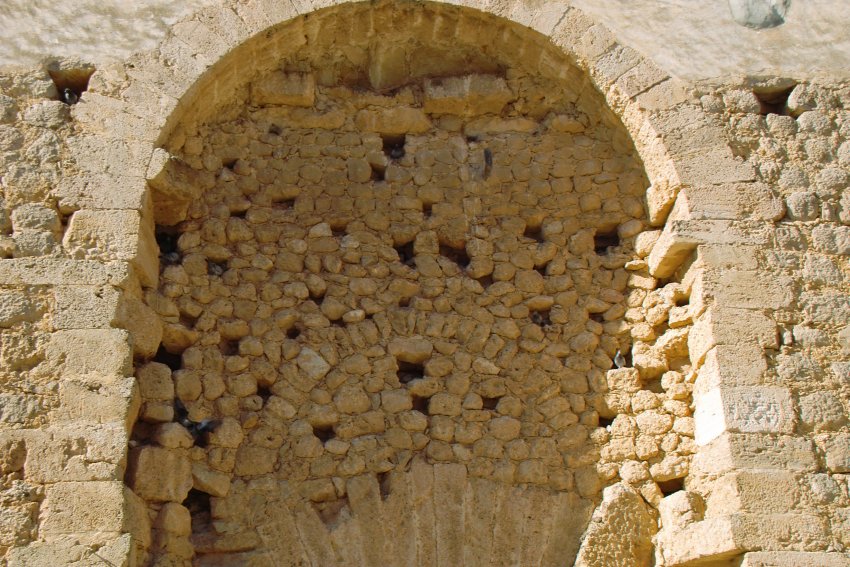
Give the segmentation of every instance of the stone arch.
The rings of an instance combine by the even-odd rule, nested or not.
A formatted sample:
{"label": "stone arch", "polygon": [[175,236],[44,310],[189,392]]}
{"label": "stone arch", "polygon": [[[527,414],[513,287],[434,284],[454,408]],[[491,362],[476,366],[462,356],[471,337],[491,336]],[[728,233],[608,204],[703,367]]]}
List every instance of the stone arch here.
{"label": "stone arch", "polygon": [[[94,209],[136,209],[138,217],[129,216],[137,225],[138,244],[121,254],[135,264],[142,286],[155,286],[158,277],[157,254],[153,238],[153,218],[173,224],[176,205],[195,197],[196,183],[172,155],[179,154],[186,139],[186,125],[204,124],[211,116],[203,110],[222,109],[254,78],[271,70],[298,34],[286,26],[306,25],[324,12],[311,13],[312,6],[301,16],[295,7],[258,3],[246,6],[238,4],[232,9],[214,8],[176,26],[155,55],[141,58],[126,69],[126,77],[110,76],[108,70],[95,75],[85,103],[75,108],[75,116],[89,136],[84,142],[105,145],[122,166],[101,176],[100,164],[79,163],[81,172],[93,178],[86,188],[72,197]],[[439,6],[457,19],[481,17],[470,8],[533,28],[534,33],[513,24],[504,26],[516,34],[518,53],[558,76],[557,63],[544,58],[548,41],[560,48],[576,70],[575,79],[587,85],[586,95],[605,102],[600,109],[611,108],[631,136],[651,183],[647,225],[663,226],[680,189],[706,182],[719,184],[747,180],[747,172],[734,160],[718,128],[713,128],[692,106],[676,107],[682,100],[678,84],[632,50],[616,44],[611,35],[573,8],[551,12],[529,11],[519,2],[495,11],[474,2],[462,7]],[[699,200],[682,198],[647,259],[649,275],[668,279],[704,237],[691,220],[714,218],[699,208]],[[309,508],[294,508],[291,517],[298,519],[298,534],[305,557],[321,565],[323,554],[335,549]],[[447,562],[465,551],[451,536],[474,507],[452,508],[454,522],[439,526],[449,547],[439,552]],[[463,475],[455,465],[445,464],[421,474],[432,476],[431,484],[443,483],[445,494],[460,494],[468,481],[453,484],[450,479]],[[381,509],[380,484],[375,476],[360,478],[364,515]],[[183,514],[180,507],[167,505],[159,508],[155,537],[179,540],[162,525],[171,517]],[[143,329],[130,329],[135,335],[137,354],[149,359],[160,342],[144,335]],[[512,498],[539,508],[542,497],[536,489],[514,489],[501,497],[506,501]],[[535,520],[547,528],[528,524],[529,529],[549,534],[560,518],[536,516]],[[103,190],[121,186],[120,204],[103,204]],[[245,52],[253,55],[250,72],[241,67]],[[555,504],[556,513],[568,514],[573,503]],[[357,10],[357,4],[345,4],[326,11]],[[538,540],[528,539],[524,545],[543,551]],[[400,487],[417,481],[415,475],[398,481]],[[706,153],[716,169],[705,172]],[[696,136],[704,146],[697,148],[691,143]],[[481,485],[480,494],[497,489]],[[568,556],[578,549],[564,544]],[[86,216],[76,212],[77,223]]]}

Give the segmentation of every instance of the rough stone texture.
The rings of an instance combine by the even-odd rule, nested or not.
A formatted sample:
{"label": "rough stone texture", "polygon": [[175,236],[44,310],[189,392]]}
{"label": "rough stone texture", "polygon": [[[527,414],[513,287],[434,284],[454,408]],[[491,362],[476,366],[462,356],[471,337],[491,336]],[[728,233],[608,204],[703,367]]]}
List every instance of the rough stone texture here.
{"label": "rough stone texture", "polygon": [[575,564],[578,567],[602,565],[619,565],[631,567],[644,567],[652,564],[652,551],[650,541],[656,530],[656,522],[649,512],[645,503],[638,492],[624,484],[616,484],[605,489],[602,502],[593,515]]}

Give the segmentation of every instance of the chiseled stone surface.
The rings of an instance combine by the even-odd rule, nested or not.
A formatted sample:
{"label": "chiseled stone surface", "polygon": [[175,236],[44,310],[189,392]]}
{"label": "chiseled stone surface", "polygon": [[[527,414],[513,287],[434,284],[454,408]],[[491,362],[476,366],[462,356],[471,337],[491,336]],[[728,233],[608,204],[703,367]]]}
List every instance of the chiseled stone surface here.
{"label": "chiseled stone surface", "polygon": [[[655,32],[661,18],[625,30],[617,22],[632,10],[655,11],[647,2],[595,4],[585,12],[560,3],[466,2],[509,19],[439,4],[353,3],[313,14],[318,3],[299,1],[218,4],[175,25],[156,51],[99,67],[82,93],[92,68],[70,57],[0,77],[0,565],[187,565],[264,564],[270,556],[313,565],[643,565],[654,564],[846,565],[850,528],[848,226],[850,222],[850,91],[837,75],[798,82],[770,74],[768,52],[756,80],[727,77],[687,83],[656,68],[676,67],[644,39],[625,46],[616,39]],[[778,47],[829,2],[786,5],[783,24],[756,33],[733,22],[731,12],[700,29],[720,43],[728,30]],[[818,41],[799,42],[783,61],[811,69],[811,53],[835,63],[845,48],[824,29]],[[727,46],[720,66],[713,51],[687,69],[753,69]],[[676,3],[664,20],[698,17],[709,3],[691,3],[687,17]],[[109,13],[109,3],[95,9],[76,3],[75,14]],[[174,8],[162,9],[162,23],[179,17]],[[592,13],[618,28],[613,34]]]}

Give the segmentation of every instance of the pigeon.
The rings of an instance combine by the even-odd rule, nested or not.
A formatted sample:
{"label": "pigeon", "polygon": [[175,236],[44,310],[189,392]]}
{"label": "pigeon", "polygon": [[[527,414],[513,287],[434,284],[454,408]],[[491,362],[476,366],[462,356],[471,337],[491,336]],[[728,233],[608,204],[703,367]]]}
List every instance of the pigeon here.
{"label": "pigeon", "polygon": [[625,358],[619,349],[615,355],[613,361],[617,369],[625,367],[626,363]]}
{"label": "pigeon", "polygon": [[403,146],[392,146],[389,152],[389,157],[394,160],[400,159],[405,156],[405,151]]}
{"label": "pigeon", "polygon": [[187,429],[193,438],[195,445],[205,447],[207,443],[207,433],[214,431],[221,423],[220,420],[208,419],[204,419],[199,422],[192,421],[189,417],[188,411],[185,406],[179,398],[175,398],[174,406],[175,410],[175,421]]}
{"label": "pigeon", "polygon": [[169,252],[165,253],[161,256],[163,264],[170,265],[175,265],[180,263],[181,257],[178,252]]}
{"label": "pigeon", "polygon": [[61,97],[61,101],[69,105],[75,105],[79,100],[79,95],[71,89],[66,87],[62,90]]}
{"label": "pigeon", "polygon": [[208,274],[214,276],[220,276],[224,273],[225,269],[221,264],[212,261],[208,261]]}

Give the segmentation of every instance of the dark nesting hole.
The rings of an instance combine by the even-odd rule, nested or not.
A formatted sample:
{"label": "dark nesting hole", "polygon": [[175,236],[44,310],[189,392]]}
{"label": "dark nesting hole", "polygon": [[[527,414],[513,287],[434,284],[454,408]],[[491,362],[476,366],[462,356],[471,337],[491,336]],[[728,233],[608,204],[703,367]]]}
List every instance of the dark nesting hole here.
{"label": "dark nesting hole", "polygon": [[208,270],[208,274],[212,276],[222,276],[227,269],[225,263],[216,262],[209,260],[207,262]]}
{"label": "dark nesting hole", "polygon": [[234,356],[239,354],[239,340],[222,340],[220,344],[220,349],[222,354],[226,356]]}
{"label": "dark nesting hole", "polygon": [[296,326],[294,326],[287,330],[286,334],[287,338],[292,339],[296,339],[300,336],[302,332],[301,329]]}
{"label": "dark nesting hole", "polygon": [[432,216],[432,204],[430,203],[423,203],[422,210],[424,217],[429,218]]}
{"label": "dark nesting hole", "polygon": [[430,397],[413,395],[412,398],[412,409],[421,413],[425,415],[429,415],[428,407],[429,403]]}
{"label": "dark nesting hole", "polygon": [[780,90],[766,90],[758,89],[754,90],[754,94],[759,102],[760,106],[760,114],[764,116],[771,114],[781,115],[785,116],[789,115],[787,103],[789,97],[796,85],[791,86]]}
{"label": "dark nesting hole", "polygon": [[370,163],[371,170],[371,174],[370,178],[372,182],[381,181],[385,180],[386,167],[384,165],[375,163]]}
{"label": "dark nesting hole", "polygon": [[470,263],[470,259],[464,247],[456,248],[445,244],[441,244],[439,250],[440,255],[448,259],[457,265],[459,268],[464,269],[468,267]]}
{"label": "dark nesting hole", "polygon": [[679,296],[674,299],[674,305],[677,307],[683,307],[689,305],[689,297],[685,296]]}
{"label": "dark nesting hole", "polygon": [[275,124],[271,124],[268,129],[268,133],[274,135],[278,135],[282,134],[283,131],[281,127]]}
{"label": "dark nesting hole", "polygon": [[605,322],[604,321],[603,313],[589,313],[588,316],[589,320],[594,321],[601,324]]}
{"label": "dark nesting hole", "polygon": [[545,241],[542,228],[542,225],[538,224],[538,225],[527,224],[524,234],[525,237],[532,239],[540,243]]}
{"label": "dark nesting hole", "polygon": [[178,248],[179,232],[176,227],[170,226],[157,225],[155,229],[155,238],[160,250],[160,260],[163,265],[172,265],[179,264],[182,257]]}
{"label": "dark nesting hole", "polygon": [[385,134],[381,136],[383,144],[383,153],[391,160],[399,160],[405,156],[406,134],[394,135]]}
{"label": "dark nesting hole", "polygon": [[400,297],[398,301],[398,306],[402,308],[406,308],[410,306],[411,298],[409,297]]}
{"label": "dark nesting hole", "polygon": [[549,262],[547,262],[539,266],[535,266],[535,270],[542,275],[544,276],[548,275],[546,273],[547,267],[548,269]]}
{"label": "dark nesting hole", "polygon": [[272,207],[281,210],[289,210],[293,208],[295,204],[295,198],[287,198],[285,199],[277,199],[272,201]]}
{"label": "dark nesting hole", "polygon": [[399,261],[405,265],[410,266],[415,266],[415,260],[414,243],[412,241],[394,246],[394,247],[399,257]]}
{"label": "dark nesting hole", "polygon": [[332,231],[332,235],[336,238],[340,238],[344,237],[347,233],[347,223],[340,221],[336,222],[330,223],[330,226]]}
{"label": "dark nesting hole", "polygon": [[182,368],[182,358],[181,354],[175,354],[168,351],[161,344],[153,359],[154,362],[164,364],[174,371]]}
{"label": "dark nesting hole", "polygon": [[345,322],[341,319],[335,319],[330,321],[332,326],[336,327],[343,328],[346,326]]}
{"label": "dark nesting hole", "polygon": [[192,329],[196,323],[199,317],[194,317],[184,313],[181,313],[179,318],[180,324],[187,328]]}
{"label": "dark nesting hole", "polygon": [[59,216],[63,234],[65,232],[68,226],[70,219],[70,218],[73,213],[60,213],[60,215]]}
{"label": "dark nesting hole", "polygon": [[501,398],[502,397],[482,397],[482,409],[487,410],[495,410]]}
{"label": "dark nesting hole", "polygon": [[466,138],[466,142],[469,143],[474,143],[479,141],[479,140],[478,136],[467,136]]}
{"label": "dark nesting hole", "polygon": [[604,231],[597,231],[594,237],[594,250],[597,255],[608,254],[610,248],[620,246],[620,240],[616,229],[612,230]]}
{"label": "dark nesting hole", "polygon": [[226,159],[222,160],[222,166],[232,171],[234,169],[235,165],[238,160],[238,158],[228,158],[230,159]]}
{"label": "dark nesting hole", "polygon": [[552,324],[550,317],[550,312],[549,308],[544,310],[538,310],[530,312],[530,320],[535,324],[541,327],[545,327]]}
{"label": "dark nesting hole", "polygon": [[414,363],[397,360],[398,367],[397,376],[401,384],[406,384],[414,380],[424,378],[424,366],[419,363]]}
{"label": "dark nesting hole", "polygon": [[377,481],[379,486],[380,494],[382,501],[385,501],[389,496],[391,492],[390,481],[390,477],[388,472],[377,473]]}
{"label": "dark nesting hole", "polygon": [[656,482],[660,490],[665,497],[679,491],[684,490],[684,477],[680,478],[676,478],[661,482]]}
{"label": "dark nesting hole", "polygon": [[598,426],[601,427],[607,427],[613,424],[613,418],[605,418],[600,416],[598,419]]}
{"label": "dark nesting hole", "polygon": [[264,406],[272,394],[271,389],[267,386],[258,386],[257,394],[262,400]]}
{"label": "dark nesting hole", "polygon": [[209,494],[193,488],[189,492],[182,504],[188,509],[191,515],[192,523],[192,532],[197,533],[207,531],[211,523],[211,498]]}
{"label": "dark nesting hole", "polygon": [[493,164],[493,156],[492,152],[489,148],[485,148],[484,153],[484,162],[483,179],[488,179],[491,173]]}
{"label": "dark nesting hole", "polygon": [[231,211],[229,215],[233,218],[245,218],[247,214],[247,208],[246,210],[238,211]]}
{"label": "dark nesting hole", "polygon": [[333,426],[313,426],[313,432],[314,436],[318,438],[323,444],[335,437]]}
{"label": "dark nesting hole", "polygon": [[95,71],[94,67],[59,70],[55,69],[48,69],[48,73],[56,87],[58,96],[57,100],[69,105],[77,104],[83,92],[87,91],[90,78]]}
{"label": "dark nesting hole", "polygon": [[494,280],[491,274],[486,275],[476,279],[482,287],[485,290],[494,284]]}

